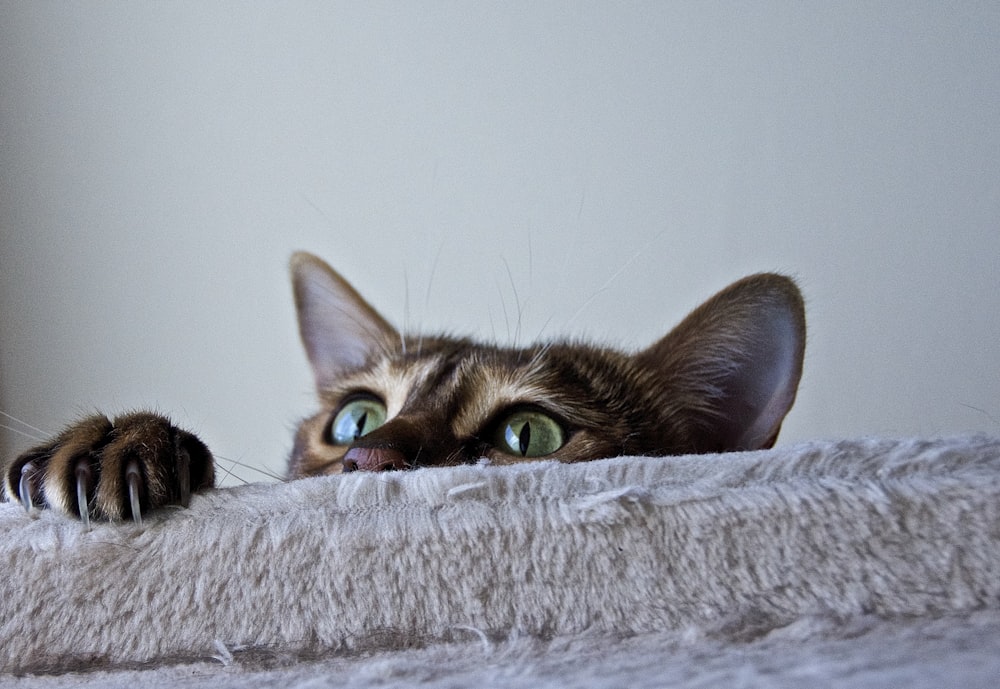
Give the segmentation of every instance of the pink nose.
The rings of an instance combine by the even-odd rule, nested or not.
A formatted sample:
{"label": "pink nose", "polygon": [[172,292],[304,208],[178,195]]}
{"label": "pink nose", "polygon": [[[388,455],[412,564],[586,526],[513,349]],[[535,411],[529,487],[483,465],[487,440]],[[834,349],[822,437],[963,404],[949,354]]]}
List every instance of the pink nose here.
{"label": "pink nose", "polygon": [[370,471],[375,472],[406,469],[410,468],[404,455],[397,450],[386,448],[366,448],[356,447],[348,450],[343,459],[343,472],[360,471]]}

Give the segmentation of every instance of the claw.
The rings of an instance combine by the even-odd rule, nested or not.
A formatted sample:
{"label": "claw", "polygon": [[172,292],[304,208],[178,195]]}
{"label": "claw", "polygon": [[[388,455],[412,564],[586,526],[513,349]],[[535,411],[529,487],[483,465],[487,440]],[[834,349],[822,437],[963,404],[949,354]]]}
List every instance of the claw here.
{"label": "claw", "polygon": [[34,466],[31,462],[27,462],[22,466],[18,489],[20,501],[29,514],[33,508],[32,496],[31,492],[30,479],[35,470]]}
{"label": "claw", "polygon": [[125,475],[128,486],[129,498],[133,521],[137,526],[142,526],[142,518],[139,500],[139,496],[141,481],[141,475],[139,469],[138,464],[135,460],[131,460],[127,465]]}
{"label": "claw", "polygon": [[88,493],[90,486],[92,475],[91,469],[89,465],[84,459],[77,463],[75,471],[77,482],[76,484],[78,507],[80,518],[83,523],[86,530],[90,530],[90,520],[88,498]]}

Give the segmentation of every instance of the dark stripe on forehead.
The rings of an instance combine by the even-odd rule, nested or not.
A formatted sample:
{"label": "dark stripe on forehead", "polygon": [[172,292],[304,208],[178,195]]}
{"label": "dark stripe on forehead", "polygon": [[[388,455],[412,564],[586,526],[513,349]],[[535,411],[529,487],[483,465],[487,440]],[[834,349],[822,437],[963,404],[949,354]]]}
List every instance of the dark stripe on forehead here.
{"label": "dark stripe on forehead", "polygon": [[404,368],[411,366],[415,369],[419,369],[422,373],[408,392],[405,407],[421,407],[440,406],[454,396],[454,391],[457,387],[456,378],[457,372],[463,361],[474,355],[477,350],[466,341],[433,340],[429,347],[424,347],[422,352],[409,355],[395,365]]}

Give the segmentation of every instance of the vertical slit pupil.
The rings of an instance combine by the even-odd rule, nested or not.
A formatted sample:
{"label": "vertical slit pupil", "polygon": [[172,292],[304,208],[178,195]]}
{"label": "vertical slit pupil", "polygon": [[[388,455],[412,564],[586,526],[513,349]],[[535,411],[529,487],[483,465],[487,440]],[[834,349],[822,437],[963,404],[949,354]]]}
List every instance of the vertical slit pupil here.
{"label": "vertical slit pupil", "polygon": [[518,435],[519,449],[522,456],[526,456],[530,443],[531,433],[530,426],[530,422],[525,422]]}
{"label": "vertical slit pupil", "polygon": [[357,438],[363,435],[363,431],[367,420],[368,412],[364,411],[358,418],[356,422],[356,427],[354,437]]}

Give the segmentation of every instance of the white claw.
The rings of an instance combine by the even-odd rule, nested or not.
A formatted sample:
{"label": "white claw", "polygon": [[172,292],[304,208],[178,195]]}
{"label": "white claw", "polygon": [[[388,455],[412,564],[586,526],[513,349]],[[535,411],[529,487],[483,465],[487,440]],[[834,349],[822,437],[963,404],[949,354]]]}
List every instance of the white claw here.
{"label": "white claw", "polygon": [[139,499],[141,476],[137,462],[132,459],[127,465],[125,474],[128,487],[131,510],[134,523],[139,526],[142,526],[142,518]]}
{"label": "white claw", "polygon": [[89,481],[91,473],[88,465],[84,461],[77,464],[76,473],[77,484],[76,482],[78,507],[80,518],[86,530],[90,531],[90,520],[88,499],[87,495],[89,487]]}
{"label": "white claw", "polygon": [[35,470],[34,466],[30,461],[22,466],[18,489],[20,501],[29,514],[33,509],[33,505],[31,492],[30,479]]}

